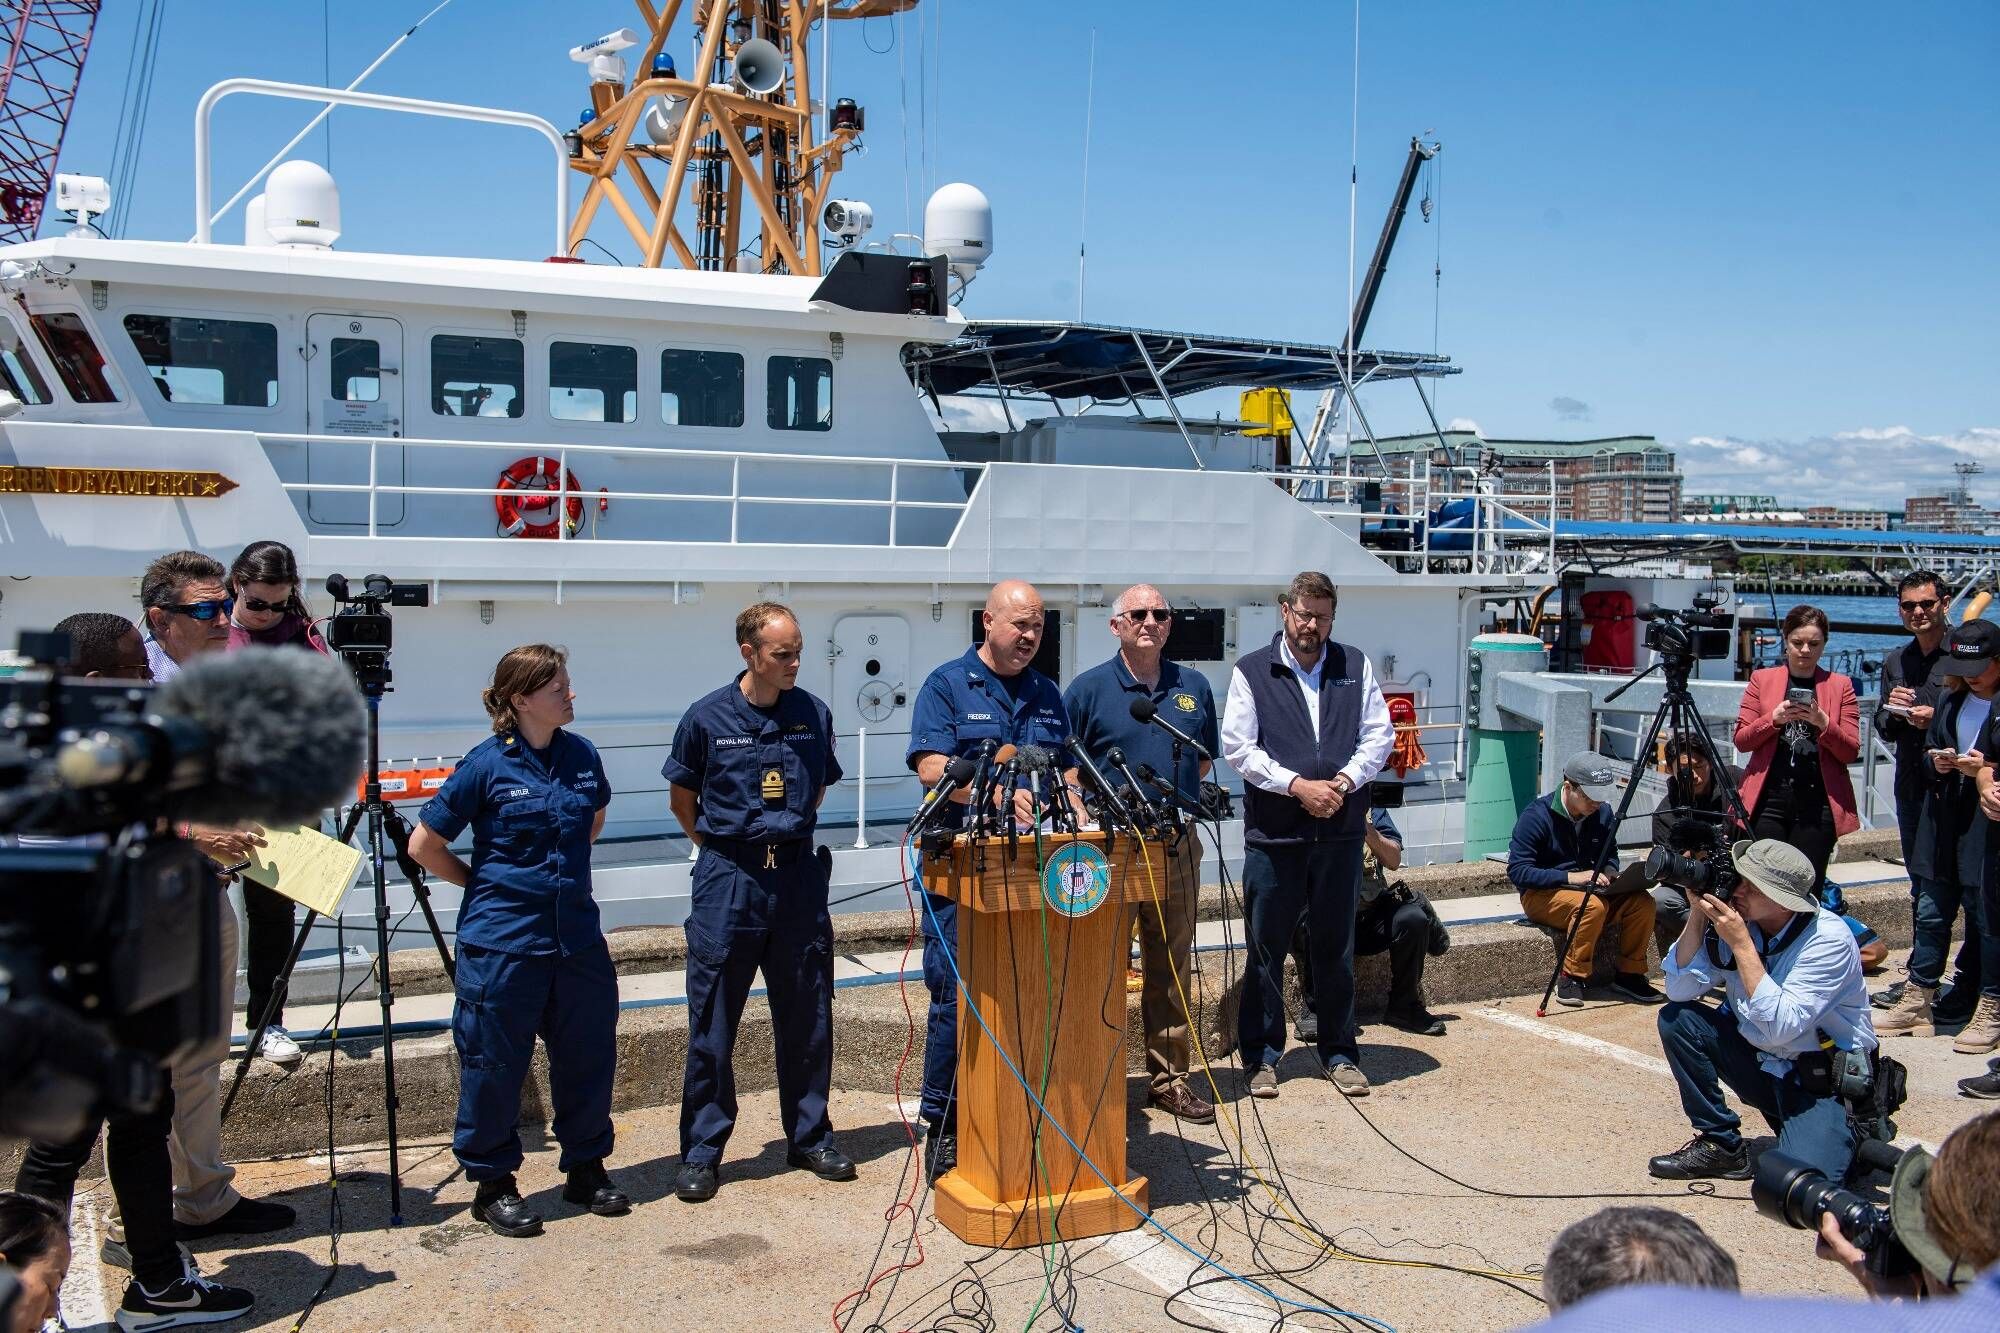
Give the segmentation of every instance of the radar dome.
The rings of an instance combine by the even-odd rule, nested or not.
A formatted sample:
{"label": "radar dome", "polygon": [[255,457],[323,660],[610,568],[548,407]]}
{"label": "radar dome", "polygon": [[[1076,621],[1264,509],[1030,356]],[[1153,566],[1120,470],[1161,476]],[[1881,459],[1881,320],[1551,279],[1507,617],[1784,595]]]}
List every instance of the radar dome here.
{"label": "radar dome", "polygon": [[271,172],[266,188],[264,226],[275,244],[330,248],[341,233],[339,189],[331,175],[320,165],[306,161],[288,161]]}
{"label": "radar dome", "polygon": [[967,183],[950,183],[939,188],[926,203],[924,214],[924,255],[943,255],[961,284],[968,282],[992,254],[992,206],[982,191]]}

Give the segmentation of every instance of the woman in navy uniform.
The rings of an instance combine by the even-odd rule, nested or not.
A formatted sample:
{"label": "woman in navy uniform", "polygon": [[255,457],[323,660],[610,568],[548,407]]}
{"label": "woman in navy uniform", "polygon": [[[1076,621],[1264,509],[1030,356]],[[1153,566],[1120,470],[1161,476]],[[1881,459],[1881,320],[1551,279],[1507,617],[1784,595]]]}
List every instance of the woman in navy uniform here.
{"label": "woman in navy uniform", "polygon": [[[629,1211],[629,1199],[612,1184],[603,1164],[613,1145],[611,1107],[616,1057],[617,981],[591,890],[590,857],[612,792],[592,743],[563,727],[574,720],[574,699],[563,650],[537,643],[511,649],[500,661],[482,700],[496,733],[473,748],[422,811],[409,839],[409,852],[429,873],[465,889],[458,919],[453,1033],[462,1073],[453,1151],[477,1189],[472,1215],[505,1237],[539,1235],[542,1221],[521,1198],[513,1174],[524,1158],[516,1123],[537,1032],[545,1045],[565,1199],[607,1217]],[[469,826],[473,832],[471,863],[461,860],[447,844]]]}
{"label": "woman in navy uniform", "polygon": [[738,615],[735,636],[745,668],[733,681],[692,704],[683,716],[661,775],[669,781],[671,810],[700,853],[693,872],[690,913],[686,922],[689,1035],[681,1119],[682,1163],[675,1182],[676,1197],[695,1204],[714,1197],[721,1158],[737,1116],[732,1049],[753,977],[761,968],[771,1012],[781,1118],[789,1163],[829,1180],[853,1180],[856,1166],[836,1146],[830,1121],[832,956],[828,893],[832,856],[812,843],[818,805],[841,776],[828,705],[795,685],[803,642],[794,614],[781,604],[762,601]]}

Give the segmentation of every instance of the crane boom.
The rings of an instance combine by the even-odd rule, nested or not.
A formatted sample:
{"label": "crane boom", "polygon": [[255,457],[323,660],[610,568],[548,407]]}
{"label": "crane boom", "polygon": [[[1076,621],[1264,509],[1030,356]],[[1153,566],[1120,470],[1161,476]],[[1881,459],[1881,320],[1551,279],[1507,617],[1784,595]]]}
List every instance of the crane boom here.
{"label": "crane boom", "polygon": [[0,68],[0,244],[32,239],[51,185],[101,0],[0,0],[0,40],[7,42],[4,68]]}
{"label": "crane boom", "polygon": [[1385,275],[1389,257],[1397,238],[1421,166],[1440,151],[1441,143],[1424,143],[1420,137],[1412,137],[1408,156],[1381,234],[1365,274],[1350,321],[1346,351],[1359,346]]}

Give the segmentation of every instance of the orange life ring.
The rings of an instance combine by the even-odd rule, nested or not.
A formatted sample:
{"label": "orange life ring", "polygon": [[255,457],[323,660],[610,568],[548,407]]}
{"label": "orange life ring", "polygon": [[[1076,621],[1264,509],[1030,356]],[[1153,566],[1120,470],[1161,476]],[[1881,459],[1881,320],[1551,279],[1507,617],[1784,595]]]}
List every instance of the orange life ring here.
{"label": "orange life ring", "polygon": [[574,536],[581,528],[584,508],[581,485],[573,471],[563,469],[558,459],[545,456],[528,456],[514,462],[500,475],[495,503],[501,535],[549,539],[557,536],[556,503],[553,494],[531,495],[527,492],[569,492],[561,507],[569,536]]}

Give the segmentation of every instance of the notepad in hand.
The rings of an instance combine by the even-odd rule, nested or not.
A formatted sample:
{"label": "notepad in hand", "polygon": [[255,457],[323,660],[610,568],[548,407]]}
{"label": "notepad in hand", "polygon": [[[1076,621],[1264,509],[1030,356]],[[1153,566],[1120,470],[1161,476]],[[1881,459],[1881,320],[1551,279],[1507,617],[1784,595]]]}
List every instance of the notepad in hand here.
{"label": "notepad in hand", "polygon": [[334,916],[363,859],[360,849],[330,838],[314,828],[301,825],[281,825],[260,830],[267,845],[252,849],[252,861],[241,871],[243,877],[266,886],[322,916]]}

